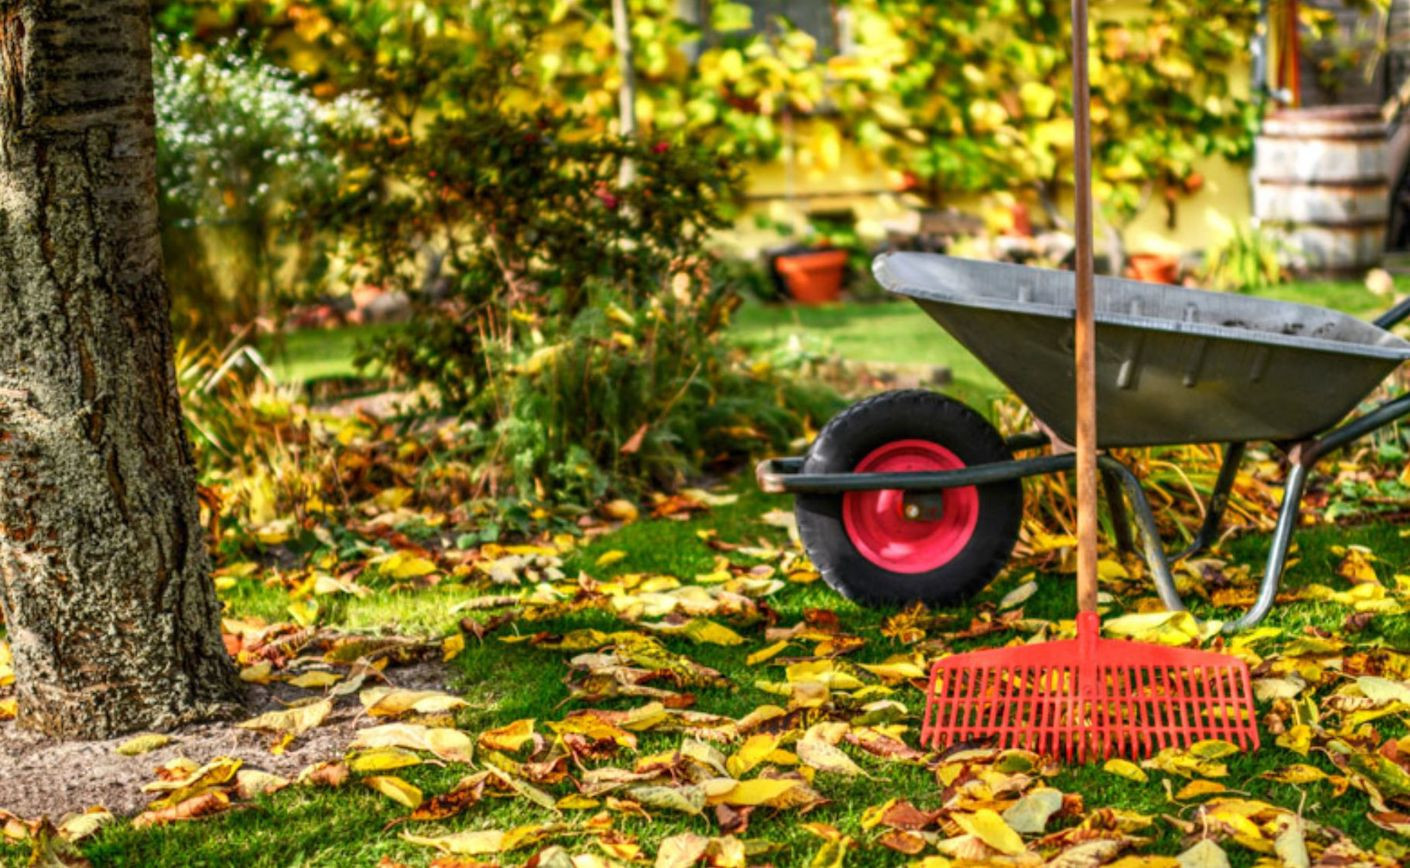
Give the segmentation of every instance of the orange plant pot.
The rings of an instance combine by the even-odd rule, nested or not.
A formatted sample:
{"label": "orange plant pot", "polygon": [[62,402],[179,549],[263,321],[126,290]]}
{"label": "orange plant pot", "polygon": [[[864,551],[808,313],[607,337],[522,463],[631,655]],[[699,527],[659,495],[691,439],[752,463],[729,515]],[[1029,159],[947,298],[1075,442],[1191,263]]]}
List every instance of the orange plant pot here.
{"label": "orange plant pot", "polygon": [[1176,257],[1162,254],[1138,253],[1129,256],[1127,273],[1130,278],[1149,283],[1177,284],[1179,276],[1179,262]]}
{"label": "orange plant pot", "polygon": [[781,256],[775,260],[775,266],[785,281],[792,297],[802,305],[819,305],[836,301],[840,298],[843,280],[849,255],[843,250],[823,250],[819,251]]}

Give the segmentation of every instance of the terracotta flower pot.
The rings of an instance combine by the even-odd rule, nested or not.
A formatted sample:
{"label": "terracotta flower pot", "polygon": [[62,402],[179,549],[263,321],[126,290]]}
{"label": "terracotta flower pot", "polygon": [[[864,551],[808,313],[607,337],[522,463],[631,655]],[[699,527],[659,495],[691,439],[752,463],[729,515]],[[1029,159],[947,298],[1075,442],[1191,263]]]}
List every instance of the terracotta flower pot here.
{"label": "terracotta flower pot", "polygon": [[1127,273],[1133,279],[1149,283],[1174,284],[1178,282],[1179,272],[1179,261],[1177,257],[1161,254],[1140,253],[1129,255]]}
{"label": "terracotta flower pot", "polygon": [[807,305],[818,305],[836,301],[840,298],[843,279],[849,255],[843,250],[820,250],[781,256],[775,260],[775,267],[783,278],[793,298],[800,303]]}

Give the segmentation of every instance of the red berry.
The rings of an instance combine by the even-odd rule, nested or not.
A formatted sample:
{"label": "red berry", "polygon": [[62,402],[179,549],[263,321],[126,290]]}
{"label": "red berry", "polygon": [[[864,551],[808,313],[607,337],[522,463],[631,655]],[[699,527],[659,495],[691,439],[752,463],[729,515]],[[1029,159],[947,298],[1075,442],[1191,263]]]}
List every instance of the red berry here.
{"label": "red berry", "polygon": [[603,204],[609,210],[616,210],[620,204],[619,198],[613,194],[605,184],[600,184],[594,189],[594,194]]}
{"label": "red berry", "polygon": [[652,151],[657,154],[662,154],[669,150],[670,146],[667,142],[662,141],[654,144],[652,148]]}

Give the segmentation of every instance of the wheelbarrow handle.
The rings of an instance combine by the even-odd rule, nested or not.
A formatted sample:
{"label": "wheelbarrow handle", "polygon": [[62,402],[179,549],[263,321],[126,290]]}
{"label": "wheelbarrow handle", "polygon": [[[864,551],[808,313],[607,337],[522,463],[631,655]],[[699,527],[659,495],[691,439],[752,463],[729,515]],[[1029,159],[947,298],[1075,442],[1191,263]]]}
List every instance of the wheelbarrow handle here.
{"label": "wheelbarrow handle", "polygon": [[1387,330],[1410,316],[1410,298],[1406,298],[1373,321],[1373,324],[1382,329]]}

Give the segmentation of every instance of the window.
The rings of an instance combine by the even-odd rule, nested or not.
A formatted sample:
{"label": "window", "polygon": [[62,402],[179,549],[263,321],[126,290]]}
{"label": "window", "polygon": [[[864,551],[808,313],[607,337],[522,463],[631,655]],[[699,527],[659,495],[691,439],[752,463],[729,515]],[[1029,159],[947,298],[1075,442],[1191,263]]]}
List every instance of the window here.
{"label": "window", "polygon": [[[823,57],[846,52],[850,44],[850,35],[845,10],[837,10],[832,0],[732,0],[751,9],[753,32],[768,35],[776,31],[779,18],[785,19],[798,29],[812,36],[817,42],[819,55]],[[706,32],[706,42],[713,40],[709,30],[709,17],[710,0],[679,0],[678,11],[681,18],[701,26]]]}
{"label": "window", "polygon": [[779,18],[785,19],[798,29],[810,35],[816,40],[820,55],[826,56],[836,53],[838,46],[836,19],[833,3],[828,0],[741,0],[752,9],[755,30],[766,34],[772,32]]}

